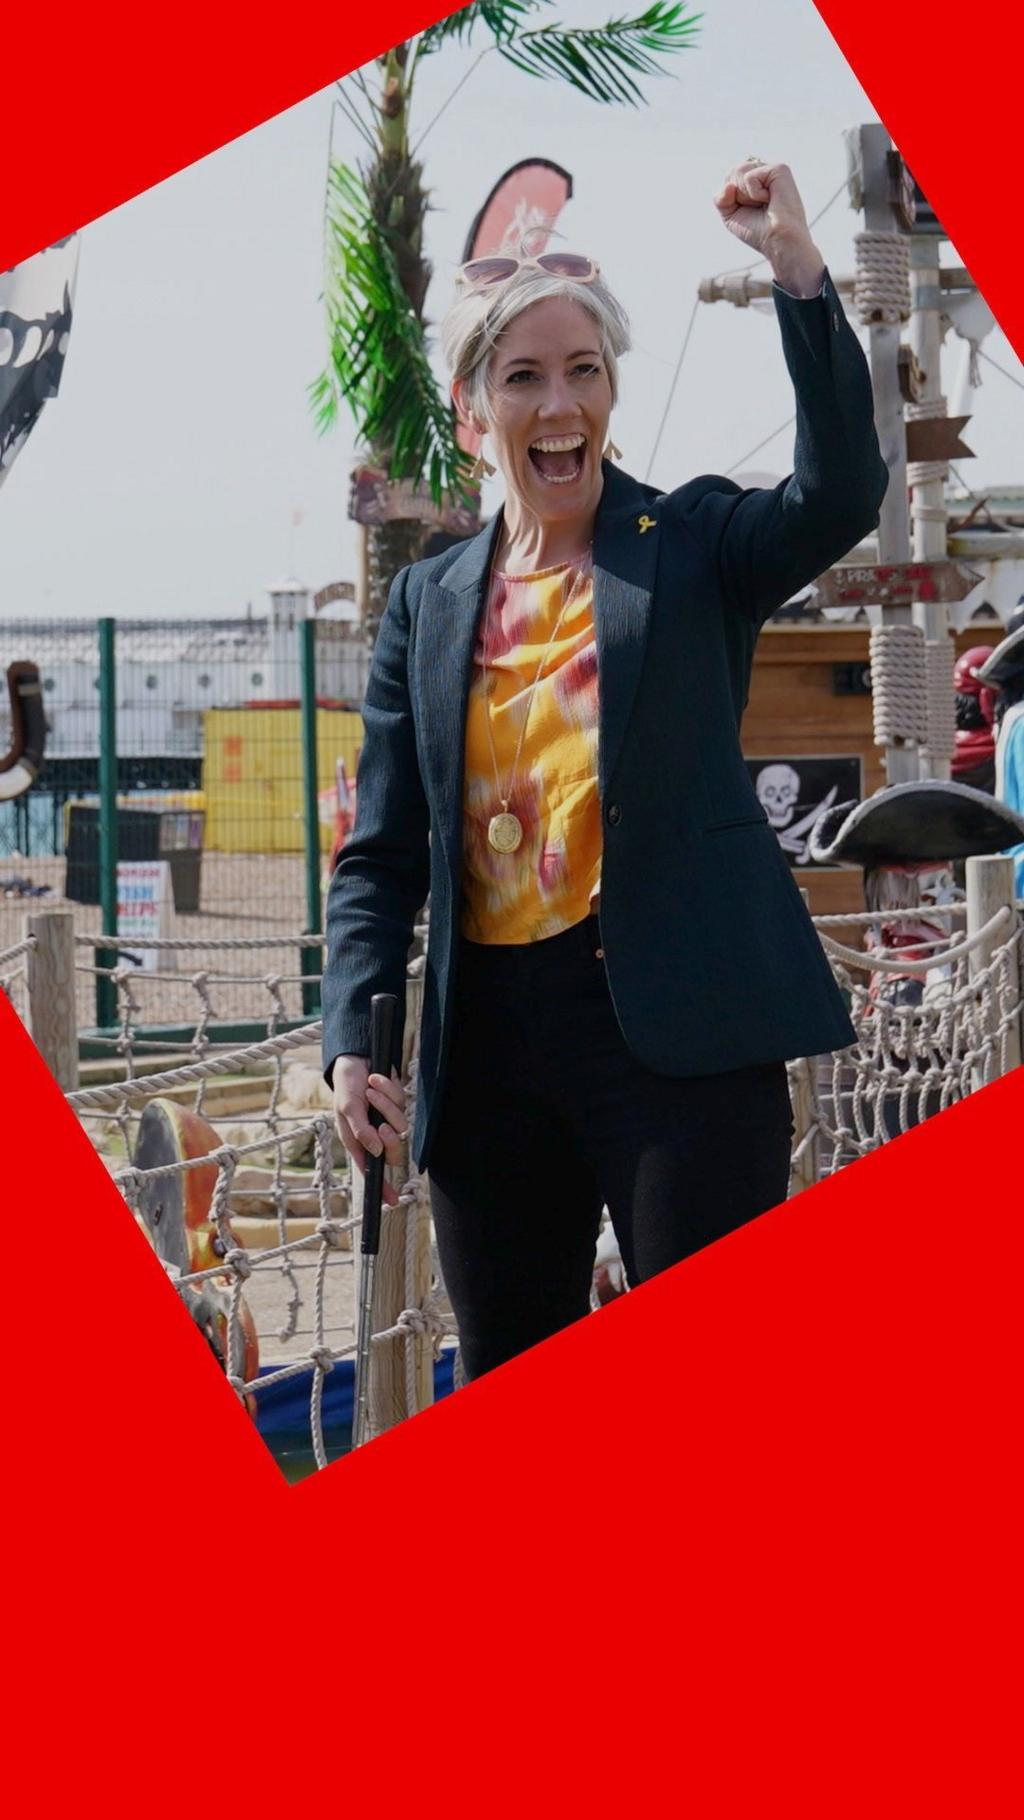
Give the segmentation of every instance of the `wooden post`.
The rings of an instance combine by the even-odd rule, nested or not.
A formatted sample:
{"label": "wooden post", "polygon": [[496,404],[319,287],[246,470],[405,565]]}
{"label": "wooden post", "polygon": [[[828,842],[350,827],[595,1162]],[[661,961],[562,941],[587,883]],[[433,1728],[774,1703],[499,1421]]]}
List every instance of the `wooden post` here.
{"label": "wooden post", "polygon": [[[969,935],[977,933],[1001,908],[1009,906],[1015,919],[1014,864],[1012,857],[999,854],[969,858],[966,862],[967,904],[967,929]],[[1022,1057],[1022,1036],[1020,1007],[1021,979],[1017,953],[1011,952],[1009,963],[1009,985],[1019,1009],[1004,1044],[1005,1057],[997,1052],[990,1071],[984,1075],[976,1069],[973,1084],[975,1089],[1020,1065]],[[990,965],[993,951],[1008,942],[1015,924],[1007,920],[991,937],[970,952],[968,959],[969,977],[974,978]]]}
{"label": "wooden post", "polygon": [[[936,406],[942,396],[940,311],[942,306],[938,237],[931,235],[912,235],[910,246],[912,304],[911,345],[923,376],[919,404]],[[947,520],[944,478],[925,480],[915,477],[912,489],[913,555],[918,560],[945,558],[947,554]],[[924,632],[927,661],[949,671],[949,713],[953,714],[952,668],[955,655],[951,645],[949,607],[943,602],[917,601],[912,608],[912,619]],[[949,779],[951,771],[950,757],[928,750],[919,752],[919,774],[923,777]],[[935,730],[929,725],[930,738]]]}
{"label": "wooden post", "polygon": [[36,1046],[62,1089],[67,1093],[76,1090],[79,1084],[75,981],[74,918],[71,909],[48,908],[31,912],[25,918],[25,936],[34,938],[35,946],[28,952],[26,969],[29,1029]]}
{"label": "wooden post", "polygon": [[[805,1057],[798,1062],[790,1076],[790,1093],[795,1129],[793,1143],[794,1150],[816,1121],[816,1108],[814,1088],[814,1072],[817,1066],[817,1057]],[[801,1159],[792,1177],[790,1193],[791,1198],[820,1180],[819,1143],[816,1134]],[[800,894],[806,909],[810,909],[810,895],[807,888],[801,887]]]}
{"label": "wooden post", "polygon": [[[907,490],[906,435],[898,361],[901,333],[900,324],[878,322],[869,326],[869,351],[876,429],[882,455],[889,470],[889,486],[879,514],[878,545],[880,565],[908,562],[911,553]],[[854,130],[860,172],[865,228],[872,232],[893,233],[898,223],[892,205],[887,157],[892,143],[884,126],[872,123]],[[919,774],[917,748],[889,746],[885,752],[886,776],[889,784],[912,780]],[[886,606],[882,610],[883,624],[911,623],[909,606]]]}
{"label": "wooden post", "polygon": [[[426,1209],[384,1207],[374,1287],[373,1331],[380,1333],[392,1327],[404,1308],[422,1306],[428,1295],[431,1277],[430,1222]],[[378,1435],[433,1402],[433,1348],[428,1334],[397,1338],[372,1349],[368,1409],[370,1435]],[[407,981],[407,1006],[402,1075],[407,1076],[408,1066],[418,1037],[423,995],[422,977]],[[407,1145],[403,1147],[403,1167],[388,1171],[388,1180],[400,1188],[409,1177],[411,1167]],[[410,1400],[407,1387],[407,1349],[413,1351],[414,1393]],[[356,1209],[361,1210],[362,1181],[357,1176]]]}
{"label": "wooden post", "polygon": [[[817,1058],[807,1057],[796,1063],[790,1077],[791,1099],[795,1129],[793,1144],[794,1150],[817,1120],[813,1082],[813,1072],[817,1065]],[[792,1174],[790,1193],[791,1198],[817,1183],[820,1178],[819,1143],[816,1132]]]}
{"label": "wooden post", "polygon": [[[906,500],[906,441],[902,395],[900,390],[898,360],[901,333],[900,324],[872,323],[869,329],[869,351],[876,426],[882,455],[890,471],[890,485],[881,509],[879,529],[879,562],[898,563],[910,560],[910,531]],[[898,228],[891,201],[887,157],[892,145],[885,127],[874,123],[857,128],[865,229],[873,232],[892,233]],[[909,620],[908,608],[889,609],[892,619]]]}

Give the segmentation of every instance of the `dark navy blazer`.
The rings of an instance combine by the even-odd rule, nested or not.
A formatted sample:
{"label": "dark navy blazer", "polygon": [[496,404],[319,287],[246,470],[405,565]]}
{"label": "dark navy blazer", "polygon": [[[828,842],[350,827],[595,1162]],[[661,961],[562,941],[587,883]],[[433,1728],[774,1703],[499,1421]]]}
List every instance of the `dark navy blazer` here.
{"label": "dark navy blazer", "polygon": [[[729,479],[706,474],[663,496],[606,462],[593,546],[594,608],[599,674],[599,783],[603,822],[600,928],[611,995],[626,1041],[641,1063],[665,1075],[691,1076],[834,1050],[853,1041],[853,1028],[790,870],[751,785],[738,738],[758,630],[771,613],[874,528],[889,479],[874,432],[870,373],[828,273],[819,297],[796,300],[775,286],[775,305],[797,406],[794,473],[774,489],[741,489]],[[449,1048],[453,981],[459,945],[465,720],[474,642],[501,515],[470,541],[405,569],[394,581],[368,678],[355,827],[334,873],[327,906],[328,955],[323,984],[323,1059],[328,1080],[339,1053],[369,1053],[369,1003],[375,990],[403,995],[413,922],[430,894],[430,914],[413,1156],[427,1168]]]}

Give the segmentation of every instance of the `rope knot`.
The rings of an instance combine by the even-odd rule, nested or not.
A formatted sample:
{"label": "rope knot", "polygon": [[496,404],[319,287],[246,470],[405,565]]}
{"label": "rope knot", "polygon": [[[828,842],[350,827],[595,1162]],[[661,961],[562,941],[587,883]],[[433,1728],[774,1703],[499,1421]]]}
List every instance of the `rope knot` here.
{"label": "rope knot", "polygon": [[315,1367],[326,1375],[332,1370],[335,1362],[335,1356],[333,1350],[327,1345],[311,1349],[309,1356]]}
{"label": "rope knot", "polygon": [[226,1253],[223,1261],[225,1268],[229,1270],[239,1279],[244,1282],[253,1274],[253,1264],[244,1248],[236,1247]]}
{"label": "rope knot", "polygon": [[430,1327],[427,1315],[422,1309],[412,1307],[402,1310],[398,1316],[395,1324],[397,1329],[403,1333],[419,1336],[427,1335]]}
{"label": "rope knot", "polygon": [[430,1340],[435,1360],[441,1356],[441,1342],[447,1331],[446,1323],[432,1300],[421,1308],[413,1307],[402,1310],[395,1323],[395,1332],[402,1337],[424,1337]]}

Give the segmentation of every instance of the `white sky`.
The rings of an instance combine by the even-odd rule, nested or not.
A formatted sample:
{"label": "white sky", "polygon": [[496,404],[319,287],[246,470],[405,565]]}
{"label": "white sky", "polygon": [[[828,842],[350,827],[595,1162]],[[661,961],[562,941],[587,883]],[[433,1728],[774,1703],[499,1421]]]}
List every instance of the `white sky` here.
{"label": "white sky", "polygon": [[[325,359],[320,290],[324,179],[333,90],[315,96],[89,226],[83,235],[74,324],[60,398],[49,404],[0,492],[0,615],[208,615],[263,608],[266,587],[291,566],[313,587],[354,574],[354,530],[345,513],[354,438],[347,418],[326,439],[316,436],[305,390]],[[600,108],[554,83],[537,83],[488,56],[431,132],[423,155],[435,202],[428,226],[435,277],[428,309],[442,313],[470,219],[503,169],[527,155],[548,156],[573,173],[576,194],[560,220],[565,245],[594,255],[631,314],[636,346],[623,368],[623,397],[612,426],[626,469],[644,475],[699,277],[744,264],[751,255],[719,222],[711,199],[729,165],[751,153],[790,163],[812,217],[844,179],[843,128],[877,118],[810,0],[708,0],[698,48],[676,58],[676,78],[650,82],[648,109]],[[653,477],[664,488],[702,471],[727,471],[793,410],[773,316],[720,306],[701,306]],[[979,458],[960,467],[971,484],[1024,483],[1024,396],[985,363],[967,439]],[[431,59],[420,72],[413,132],[421,132],[475,56],[457,49]],[[814,232],[833,274],[852,270],[852,235],[860,224],[841,194]],[[627,11],[617,0],[559,0],[564,23],[595,23]],[[745,466],[784,474],[792,460],[789,430]],[[1015,375],[1023,368],[999,329],[984,349]],[[947,338],[943,384],[951,392],[963,343]],[[347,157],[356,152],[356,133],[339,117],[334,149]],[[293,509],[304,514],[289,546]]]}

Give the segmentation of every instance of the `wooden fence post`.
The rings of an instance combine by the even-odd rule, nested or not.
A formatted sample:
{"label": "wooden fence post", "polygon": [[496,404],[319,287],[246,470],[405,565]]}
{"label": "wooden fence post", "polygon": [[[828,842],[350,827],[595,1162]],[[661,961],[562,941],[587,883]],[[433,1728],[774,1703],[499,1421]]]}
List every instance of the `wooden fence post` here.
{"label": "wooden fence post", "polygon": [[[993,952],[1006,944],[1016,923],[1013,858],[998,854],[967,858],[966,865],[967,904],[967,935],[975,934],[1001,909],[1009,906],[1015,922],[1007,921],[967,956],[969,977],[974,978],[990,965]],[[1017,1006],[1017,1012],[1003,1045],[1003,1052],[995,1055],[990,1071],[975,1070],[974,1089],[1020,1065],[1022,1052],[1021,1006],[1021,977],[1018,954],[1011,949],[1008,971],[1008,984]]]}
{"label": "wooden fence post", "polygon": [[[382,1333],[393,1326],[404,1307],[422,1307],[428,1296],[431,1278],[430,1220],[425,1208],[409,1207],[382,1209],[381,1238],[374,1285],[373,1331]],[[381,1433],[433,1402],[433,1347],[429,1334],[396,1338],[373,1349],[368,1392],[368,1426],[371,1437]],[[423,995],[422,976],[407,980],[407,1004],[402,1077],[407,1077],[410,1060],[418,1041]],[[396,1188],[404,1185],[411,1172],[408,1144],[404,1145],[402,1168],[388,1171],[388,1178]],[[362,1182],[360,1178],[354,1211],[361,1211]],[[407,1377],[408,1351],[412,1351],[412,1384]]]}
{"label": "wooden fence post", "polygon": [[50,908],[31,912],[25,918],[25,936],[34,938],[34,946],[27,954],[26,971],[29,1029],[37,1048],[63,1090],[67,1093],[78,1089],[78,1046],[76,1013],[74,919],[71,909]]}
{"label": "wooden fence post", "polygon": [[[792,1147],[795,1152],[806,1134],[816,1122],[815,1072],[818,1066],[818,1057],[805,1057],[794,1064],[789,1074],[790,1095],[795,1128]],[[820,1178],[819,1141],[816,1133],[791,1173],[790,1198],[816,1183]],[[810,895],[806,888],[800,887],[800,894],[806,909],[810,911]]]}

